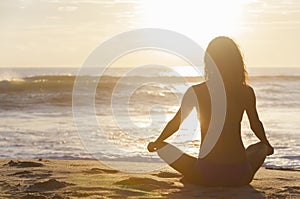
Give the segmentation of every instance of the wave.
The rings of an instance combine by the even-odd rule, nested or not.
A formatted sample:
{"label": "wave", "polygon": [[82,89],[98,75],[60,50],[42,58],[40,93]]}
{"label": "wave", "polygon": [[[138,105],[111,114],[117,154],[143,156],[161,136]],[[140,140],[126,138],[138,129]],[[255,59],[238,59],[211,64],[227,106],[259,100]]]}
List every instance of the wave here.
{"label": "wave", "polygon": [[[205,79],[202,77],[183,77],[175,76],[171,77],[161,76],[156,77],[146,76],[127,76],[123,77],[117,76],[108,76],[108,75],[100,77],[94,76],[82,76],[78,77],[74,75],[39,75],[35,76],[20,78],[14,78],[2,80],[0,82],[0,92],[27,91],[38,90],[36,91],[45,90],[52,90],[56,91],[65,90],[72,90],[76,78],[80,78],[80,81],[89,82],[97,82],[102,85],[109,86],[109,85],[114,86],[115,84],[128,85],[132,85],[136,83],[149,83],[151,82],[159,84],[169,84],[196,83],[201,82]],[[249,76],[250,81],[300,81],[300,76],[294,75],[278,75],[274,76]]]}
{"label": "wave", "polygon": [[[0,81],[0,92],[15,92],[26,91],[24,92],[31,91],[39,91],[43,90],[51,91],[73,90],[72,89],[77,76],[69,75],[43,75],[41,76],[35,76],[22,78],[18,79],[14,79],[4,80]],[[158,83],[171,83],[169,84],[176,83],[180,83],[190,81],[201,81],[201,78],[197,77],[191,77],[187,78],[181,77],[173,77],[169,78],[163,77],[151,77],[131,76],[127,77],[109,76],[95,77],[97,76],[80,76],[80,81],[85,82],[85,83],[98,81],[100,86],[111,87],[118,83],[124,86],[133,84],[136,82],[143,83],[143,82],[147,83],[151,82]]]}
{"label": "wave", "polygon": [[[15,108],[36,107],[37,105],[48,106],[70,106],[72,103],[72,95],[74,83],[78,77],[69,75],[44,75],[40,76],[27,77],[20,79],[0,80],[0,99],[1,109],[5,109],[9,110]],[[91,85],[95,86],[95,82],[98,82],[97,92],[96,93],[96,99],[99,104],[105,104],[110,102],[110,97],[114,91],[113,89],[117,87],[121,88],[122,93],[115,93],[120,98],[125,98],[130,91],[127,89],[134,87],[139,88],[135,83],[138,82],[140,86],[144,82],[154,82],[158,83],[156,87],[151,88],[151,92],[144,93],[143,91],[137,92],[142,97],[147,94],[146,98],[152,95],[153,96],[168,95],[168,92],[165,91],[164,84],[159,84],[161,81],[167,84],[178,83],[180,77],[172,78],[152,77],[143,77],[143,78],[136,76],[120,78],[122,77],[106,76],[101,77],[89,76],[81,76],[80,80],[87,87]]]}
{"label": "wave", "polygon": [[74,82],[74,77],[70,76],[33,76],[35,77],[30,77],[19,79],[4,80],[0,81],[0,90],[2,93],[5,92],[11,92],[18,91],[16,92],[25,91],[37,90],[46,89],[60,89],[68,87],[72,87]]}
{"label": "wave", "polygon": [[[157,86],[170,85],[195,84],[204,81],[204,77],[182,77],[176,76],[170,77],[160,76],[156,77],[144,76],[127,76],[123,77],[115,76],[104,76],[100,77],[94,76],[82,76],[78,77],[74,75],[39,75],[37,76],[28,77],[20,78],[15,78],[0,81],[0,93],[27,92],[59,92],[72,91],[73,89],[76,78],[79,78],[81,82],[85,83],[88,87],[88,83],[93,83],[98,82],[98,90],[109,90],[113,89],[116,85],[124,88],[129,86],[140,85],[148,83],[156,84]],[[249,78],[250,82],[261,81],[272,81],[276,82],[285,81],[300,81],[300,76],[289,76],[281,75],[279,76],[253,76]]]}
{"label": "wave", "polygon": [[299,81],[300,79],[300,75],[258,75],[256,76],[250,76],[249,79],[252,80],[273,80],[290,81]]}
{"label": "wave", "polygon": [[[5,80],[0,81],[0,103],[2,109],[9,109],[13,107],[26,107],[39,104],[46,105],[51,105],[68,106],[72,104],[72,95],[73,89],[77,76],[73,75],[38,75],[35,76]],[[152,103],[153,100],[157,100],[161,101],[161,96],[168,97],[165,99],[173,99],[171,95],[175,93],[183,94],[187,86],[178,90],[169,90],[170,86],[180,87],[184,83],[195,84],[205,80],[200,77],[156,77],[128,76],[124,77],[112,76],[102,76],[101,78],[96,76],[79,76],[80,80],[88,87],[90,83],[98,82],[96,99],[100,104],[110,102],[110,97],[112,93],[116,94],[118,98],[126,97],[128,93],[132,92],[132,88],[140,89],[135,92],[144,103]],[[272,93],[277,93],[282,90],[281,86],[276,87],[273,85],[279,85],[286,81],[288,85],[291,81],[295,82],[300,81],[300,76],[282,76],[260,76],[250,77],[250,81],[255,82],[268,81],[272,84],[260,84],[258,89],[269,96]],[[150,83],[153,84],[144,88],[140,86],[144,83]],[[122,88],[118,92],[114,93],[115,87]]]}
{"label": "wave", "polygon": [[[71,75],[40,75],[36,76],[14,79],[15,78],[0,81],[0,92],[13,91],[23,91],[45,89],[50,89],[58,90],[69,89],[73,87],[75,79],[77,78],[77,76]],[[132,84],[135,82],[139,82],[144,81],[145,83],[149,82],[162,83],[181,83],[184,81],[193,83],[203,81],[203,77],[184,77],[174,76],[170,77],[162,76],[158,77],[144,76],[128,76],[124,77],[114,76],[102,76],[101,78],[96,76],[81,76],[80,78],[86,81],[99,81],[99,83],[108,85],[111,84],[120,83],[125,85],[128,84]],[[274,76],[253,76],[249,77],[250,81],[253,80],[255,81],[260,80],[283,80],[298,81],[300,80],[300,76],[286,75],[278,75]]]}

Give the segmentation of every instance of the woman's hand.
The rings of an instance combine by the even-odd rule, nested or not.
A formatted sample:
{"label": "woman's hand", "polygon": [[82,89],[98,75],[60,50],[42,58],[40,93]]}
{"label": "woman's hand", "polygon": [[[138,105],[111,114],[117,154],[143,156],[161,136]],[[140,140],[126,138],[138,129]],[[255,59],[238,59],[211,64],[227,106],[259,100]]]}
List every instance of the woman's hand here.
{"label": "woman's hand", "polygon": [[147,147],[148,151],[151,152],[155,152],[157,150],[156,143],[157,142],[150,142]]}

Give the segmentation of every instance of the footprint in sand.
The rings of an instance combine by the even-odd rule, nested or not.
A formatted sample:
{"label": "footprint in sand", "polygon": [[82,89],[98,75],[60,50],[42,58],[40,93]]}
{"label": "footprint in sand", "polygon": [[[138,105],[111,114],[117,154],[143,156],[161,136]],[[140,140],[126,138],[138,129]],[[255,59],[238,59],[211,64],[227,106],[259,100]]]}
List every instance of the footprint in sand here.
{"label": "footprint in sand", "polygon": [[130,188],[146,191],[150,191],[158,189],[168,189],[172,187],[173,185],[173,183],[169,183],[161,181],[158,181],[150,178],[146,178],[130,177],[130,178],[116,182],[115,184],[120,185],[126,186]]}
{"label": "footprint in sand", "polygon": [[7,175],[10,176],[17,176],[21,178],[34,178],[39,179],[46,178],[52,175],[51,173],[53,172],[49,171],[35,171],[35,172],[24,170],[25,171],[16,172],[12,174]]}
{"label": "footprint in sand", "polygon": [[157,174],[153,174],[151,175],[156,176],[162,178],[178,178],[182,177],[182,175],[178,173],[168,172],[161,172]]}
{"label": "footprint in sand", "polygon": [[[45,195],[33,194],[28,194],[20,198],[23,199],[47,199],[50,197],[43,196]],[[52,197],[50,198],[54,199],[64,199],[65,197],[60,196],[56,194]]]}
{"label": "footprint in sand", "polygon": [[28,194],[20,198],[23,199],[47,199],[47,197],[42,195],[38,195]]}
{"label": "footprint in sand", "polygon": [[29,186],[28,190],[31,191],[49,191],[58,189],[66,187],[70,185],[74,185],[74,184],[63,182],[58,181],[55,179],[49,179],[51,180],[46,180],[48,181],[34,183],[33,185]]}
{"label": "footprint in sand", "polygon": [[118,170],[108,169],[93,168],[92,169],[84,171],[85,173],[90,174],[100,174],[104,173],[113,174],[120,172]]}
{"label": "footprint in sand", "polygon": [[15,161],[11,160],[7,163],[2,165],[5,166],[16,167],[20,168],[35,167],[40,167],[45,166],[41,163],[34,162],[28,161]]}
{"label": "footprint in sand", "polygon": [[298,186],[284,186],[284,189],[278,192],[282,193],[280,192],[286,193],[287,192],[291,194],[300,194],[300,187]]}

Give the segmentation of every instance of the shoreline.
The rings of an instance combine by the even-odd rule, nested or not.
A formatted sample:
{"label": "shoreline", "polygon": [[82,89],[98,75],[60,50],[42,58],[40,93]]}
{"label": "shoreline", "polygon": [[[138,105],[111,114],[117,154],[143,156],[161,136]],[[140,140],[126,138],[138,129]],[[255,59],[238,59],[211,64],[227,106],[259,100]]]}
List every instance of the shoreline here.
{"label": "shoreline", "polygon": [[[184,184],[181,181],[182,176],[170,167],[162,167],[158,170],[141,173],[128,173],[120,171],[117,169],[109,168],[97,160],[65,160],[43,159],[0,159],[0,198],[54,198],[58,199],[63,198],[163,198],[300,198],[300,171],[297,169],[293,170],[271,169],[262,168],[258,171],[250,185],[241,187],[204,187],[196,185]],[[139,163],[137,162],[133,164],[137,169],[149,166],[150,163]],[[126,167],[126,163],[122,162],[116,162],[119,167]]]}

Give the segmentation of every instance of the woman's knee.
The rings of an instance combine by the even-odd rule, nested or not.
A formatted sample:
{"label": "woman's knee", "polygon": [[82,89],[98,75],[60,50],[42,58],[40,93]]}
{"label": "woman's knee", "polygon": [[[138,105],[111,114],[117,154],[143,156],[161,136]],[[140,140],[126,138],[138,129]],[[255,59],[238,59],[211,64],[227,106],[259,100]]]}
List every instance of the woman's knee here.
{"label": "woman's knee", "polygon": [[268,152],[268,148],[267,144],[260,142],[258,146],[261,153],[263,153],[266,157]]}
{"label": "woman's knee", "polygon": [[246,149],[247,153],[258,153],[258,152],[260,153],[267,154],[268,150],[268,146],[265,143],[259,142],[257,143],[256,143],[252,145],[251,145]]}

